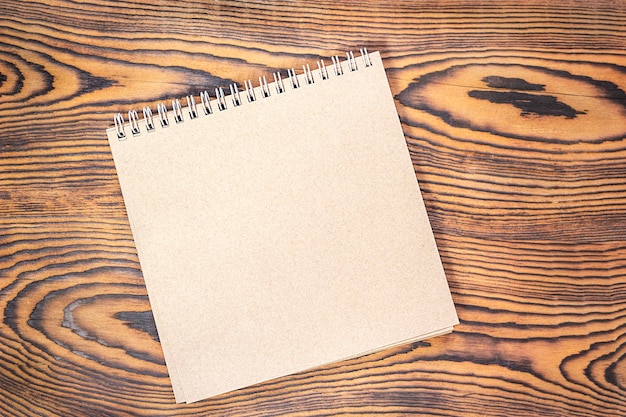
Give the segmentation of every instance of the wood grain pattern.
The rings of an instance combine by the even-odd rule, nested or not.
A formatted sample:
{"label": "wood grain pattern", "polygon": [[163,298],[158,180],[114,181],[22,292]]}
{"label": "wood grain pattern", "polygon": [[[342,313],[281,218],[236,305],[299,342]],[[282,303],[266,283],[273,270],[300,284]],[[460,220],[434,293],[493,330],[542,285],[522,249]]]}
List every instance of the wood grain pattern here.
{"label": "wood grain pattern", "polygon": [[[367,415],[626,416],[626,2],[620,1],[436,1],[362,1],[358,2],[242,1],[60,1],[0,1],[0,399],[1,416]],[[112,124],[112,114],[215,88],[363,47],[381,52],[461,321],[454,334],[385,351],[262,384],[191,405],[175,405],[104,130]]]}

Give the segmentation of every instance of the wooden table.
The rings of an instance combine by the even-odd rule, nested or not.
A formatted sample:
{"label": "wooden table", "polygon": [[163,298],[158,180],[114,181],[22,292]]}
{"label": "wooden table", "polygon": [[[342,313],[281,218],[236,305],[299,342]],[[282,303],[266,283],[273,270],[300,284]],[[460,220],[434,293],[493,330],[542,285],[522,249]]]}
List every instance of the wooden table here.
{"label": "wooden table", "polygon": [[[0,390],[0,416],[362,415],[625,416],[626,408],[626,1],[414,1],[308,2],[278,1],[122,1],[0,1]],[[105,132],[113,114],[214,88],[362,47],[381,52],[461,322],[452,334],[310,371],[189,405],[175,405]]]}

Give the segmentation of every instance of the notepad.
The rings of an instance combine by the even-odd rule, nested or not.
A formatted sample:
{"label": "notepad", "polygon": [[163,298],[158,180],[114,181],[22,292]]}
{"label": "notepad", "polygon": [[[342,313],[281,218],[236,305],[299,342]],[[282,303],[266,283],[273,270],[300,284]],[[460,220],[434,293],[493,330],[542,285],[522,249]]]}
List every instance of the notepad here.
{"label": "notepad", "polygon": [[116,126],[107,133],[151,305],[177,403],[191,402],[396,345],[450,332],[458,320],[379,52],[360,54],[318,62],[314,71],[307,63],[302,71],[290,70],[224,89],[174,101],[170,109],[161,104],[156,112],[146,108],[141,116],[131,110],[128,121],[116,115]]}

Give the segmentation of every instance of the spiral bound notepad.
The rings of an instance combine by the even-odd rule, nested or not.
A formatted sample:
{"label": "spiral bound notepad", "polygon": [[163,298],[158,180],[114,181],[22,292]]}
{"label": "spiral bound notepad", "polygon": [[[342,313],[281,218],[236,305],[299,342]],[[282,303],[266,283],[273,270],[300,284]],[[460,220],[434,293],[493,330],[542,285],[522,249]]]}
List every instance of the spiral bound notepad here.
{"label": "spiral bound notepad", "polygon": [[175,101],[171,107],[129,112],[128,121],[118,114],[107,133],[176,400],[190,402],[409,341],[418,340],[451,331],[458,321],[379,52],[317,62],[316,69],[291,70],[227,89]]}

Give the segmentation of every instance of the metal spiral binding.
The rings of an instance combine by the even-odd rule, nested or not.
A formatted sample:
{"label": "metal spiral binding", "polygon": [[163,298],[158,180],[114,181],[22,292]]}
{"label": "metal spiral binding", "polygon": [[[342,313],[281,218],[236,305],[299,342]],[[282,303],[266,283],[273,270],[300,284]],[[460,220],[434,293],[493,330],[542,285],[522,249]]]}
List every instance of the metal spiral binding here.
{"label": "metal spiral binding", "polygon": [[174,100],[172,100],[172,106],[174,114],[174,119],[176,123],[180,123],[183,122],[183,117],[181,104],[178,98]]}
{"label": "metal spiral binding", "polygon": [[329,75],[324,62],[325,61],[321,60],[317,62],[318,68],[320,75],[321,79],[324,80],[328,79]]}
{"label": "metal spiral binding", "polygon": [[300,85],[294,68],[290,68],[292,69],[288,69],[288,75],[291,82],[293,88],[295,89],[300,87]]}
{"label": "metal spiral binding", "polygon": [[257,101],[256,100],[256,98],[251,80],[245,80],[244,83],[245,90],[248,101],[249,102]]}
{"label": "metal spiral binding", "polygon": [[198,117],[197,110],[195,102],[193,95],[188,95],[187,97],[186,95],[187,105],[189,112],[190,119],[193,119]]}
{"label": "metal spiral binding", "polygon": [[137,135],[140,134],[140,131],[138,123],[138,115],[136,110],[132,110],[128,112],[128,116],[129,118],[131,131],[133,135]]}
{"label": "metal spiral binding", "polygon": [[270,96],[269,86],[267,82],[266,76],[261,76],[263,77],[259,77],[259,82],[263,97],[266,98]]}
{"label": "metal spiral binding", "polygon": [[166,107],[164,103],[161,103],[157,105],[157,109],[161,126],[164,127],[168,127],[169,125],[169,121],[167,115],[167,111]]}
{"label": "metal spiral binding", "polygon": [[203,90],[200,94],[201,104],[205,115],[213,114],[212,109],[210,103],[210,96],[208,92]]}
{"label": "metal spiral binding", "polygon": [[241,105],[241,101],[239,92],[237,86],[238,85],[234,83],[230,85],[231,96],[232,98],[233,104],[235,107]]}
{"label": "metal spiral binding", "polygon": [[307,63],[305,67],[305,65],[303,65],[303,74],[305,78],[306,83],[309,84],[309,85],[314,83],[314,79],[309,65]]}
{"label": "metal spiral binding", "polygon": [[[303,74],[297,74],[295,68],[287,69],[288,83],[293,90],[301,88],[300,75],[304,80],[304,85],[310,85],[315,83],[315,77],[308,64],[302,66]],[[128,114],[129,128],[132,135],[136,136],[141,134],[138,111],[132,109]],[[119,140],[126,140],[126,135],[124,128],[125,121],[122,113],[118,113],[114,115],[115,134]],[[151,108],[148,106],[143,108],[143,123],[145,127],[145,131],[149,133],[155,131],[154,117]],[[211,103],[211,97],[206,90],[199,93],[201,111],[207,116],[213,114]],[[158,119],[162,128],[170,126],[168,111],[165,103],[159,103],[157,107]],[[223,87],[215,88],[215,103],[219,111],[227,110],[227,101]],[[184,122],[183,110],[179,99],[173,99],[171,115],[176,123]],[[229,84],[230,97],[234,108],[243,105],[239,88],[236,83]],[[190,120],[198,118],[200,114],[197,108],[195,99],[193,95],[187,95],[186,99],[188,115]],[[272,96],[266,76],[260,76],[259,81],[258,92],[261,98],[266,98]],[[257,96],[251,80],[245,80],[244,85],[244,93],[249,103],[257,101]],[[274,85],[277,95],[286,92],[285,84],[280,72],[273,73]],[[333,74],[337,77],[344,75],[344,68],[338,56],[331,56]],[[346,53],[346,67],[350,73],[358,70],[357,60],[352,51]],[[322,58],[317,63],[319,77],[321,81],[330,79],[330,73]],[[373,65],[366,48],[359,49],[364,69]]]}
{"label": "metal spiral binding", "polygon": [[342,67],[338,56],[332,56],[331,59],[333,66],[336,77],[337,76],[343,75],[343,69]]}
{"label": "metal spiral binding", "polygon": [[285,91],[283,82],[281,76],[279,72],[275,72],[277,73],[273,73],[274,80],[276,88],[277,93],[280,94],[284,92]]}
{"label": "metal spiral binding", "polygon": [[218,110],[222,111],[227,109],[227,106],[224,93],[223,88],[220,87],[215,89],[218,107]]}

